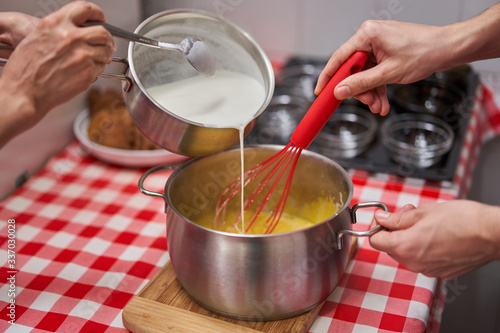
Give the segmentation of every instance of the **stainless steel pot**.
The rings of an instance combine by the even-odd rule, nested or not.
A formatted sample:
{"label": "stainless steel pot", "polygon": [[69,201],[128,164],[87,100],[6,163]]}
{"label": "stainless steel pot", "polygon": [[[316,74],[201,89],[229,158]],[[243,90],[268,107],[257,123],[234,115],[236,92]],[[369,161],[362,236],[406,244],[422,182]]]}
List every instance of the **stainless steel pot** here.
{"label": "stainless steel pot", "polygon": [[[134,123],[148,138],[159,146],[178,154],[193,156],[205,156],[228,149],[239,142],[239,130],[232,128],[224,128],[193,122],[183,118],[156,102],[147,92],[148,88],[188,78],[199,74],[186,61],[180,53],[151,48],[130,42],[128,52],[128,60],[118,58],[114,61],[125,63],[125,67],[122,74],[103,74],[104,77],[123,80],[124,99]],[[265,53],[250,35],[235,25],[226,20],[206,12],[188,9],[163,11],[150,17],[140,24],[134,32],[154,39],[176,43],[189,36],[199,37],[211,49],[217,70],[226,70],[245,74],[258,80],[264,87],[266,94],[265,100],[259,109],[255,110],[255,118],[266,108],[273,94],[275,82],[272,66]],[[245,128],[245,137],[250,132],[255,123],[255,119]]]}
{"label": "stainless steel pot", "polygon": [[[346,171],[336,163],[318,154],[308,151],[303,151],[296,168],[292,186],[285,211],[300,216],[306,212],[303,208],[319,199],[338,204],[339,209],[335,214],[311,227],[281,234],[255,235],[228,233],[202,227],[193,222],[208,210],[213,210],[221,192],[234,178],[239,176],[240,152],[238,148],[202,158],[194,159],[178,168],[168,178],[163,193],[148,190],[143,187],[148,176],[160,170],[172,168],[165,165],[155,167],[145,172],[139,181],[139,190],[145,194],[163,198],[166,204],[168,249],[172,265],[177,277],[187,292],[198,302],[210,310],[225,316],[245,320],[260,321],[287,318],[307,311],[324,301],[337,285],[345,270],[351,245],[351,238],[345,235],[369,236],[380,229],[379,225],[365,232],[352,231],[352,224],[356,222],[356,210],[365,207],[377,207],[388,210],[382,202],[371,202],[350,206],[353,192],[353,185]],[[281,146],[268,145],[245,148],[245,161],[246,169],[280,150]]]}

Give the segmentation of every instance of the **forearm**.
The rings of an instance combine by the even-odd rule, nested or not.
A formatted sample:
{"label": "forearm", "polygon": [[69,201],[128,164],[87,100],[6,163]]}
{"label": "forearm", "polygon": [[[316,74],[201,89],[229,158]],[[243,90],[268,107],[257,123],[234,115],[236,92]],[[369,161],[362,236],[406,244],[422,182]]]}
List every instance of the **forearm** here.
{"label": "forearm", "polygon": [[[30,105],[29,98],[23,95],[21,91],[16,89],[14,82],[6,82],[10,79],[0,77],[0,149],[11,139],[33,125],[29,115],[34,113]],[[18,13],[6,12],[0,12],[0,42],[9,46],[0,48],[0,57],[4,58],[8,58],[15,47],[24,36],[21,36],[22,32],[28,30],[22,26],[27,22],[22,19],[27,19],[26,15]]]}
{"label": "forearm", "polygon": [[452,43],[452,47],[449,52],[450,54],[450,67],[475,61],[500,57],[500,2],[475,17],[465,21],[445,26],[446,32]]}
{"label": "forearm", "polygon": [[0,148],[17,135],[32,127],[34,123],[33,118],[35,111],[30,97],[25,95],[19,90],[15,91],[8,82],[0,77]]}
{"label": "forearm", "polygon": [[486,254],[490,256],[492,260],[500,260],[500,206],[491,206],[485,205],[484,212],[483,216],[479,222],[479,226],[478,230],[484,243],[479,245],[484,245]]}

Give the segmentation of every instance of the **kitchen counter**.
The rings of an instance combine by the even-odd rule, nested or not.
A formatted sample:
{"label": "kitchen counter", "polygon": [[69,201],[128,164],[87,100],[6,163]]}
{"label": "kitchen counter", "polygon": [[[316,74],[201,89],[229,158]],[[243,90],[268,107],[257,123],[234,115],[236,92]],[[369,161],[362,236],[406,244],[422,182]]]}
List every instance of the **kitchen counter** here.
{"label": "kitchen counter", "polygon": [[[161,199],[145,196],[137,190],[137,181],[146,169],[133,169],[110,165],[95,159],[74,142],[61,153],[49,160],[46,166],[0,205],[0,273],[3,285],[0,289],[0,330],[7,332],[27,331],[76,332],[126,332],[122,322],[122,309],[169,260],[166,244],[164,203]],[[412,332],[438,331],[443,307],[446,301],[446,282],[409,271],[385,254],[371,248],[368,241],[359,239],[359,251],[347,266],[346,272],[338,286],[328,298],[309,330],[316,333],[357,331]],[[433,182],[354,170],[349,170],[354,186],[353,203],[376,200],[384,202],[391,211],[397,211],[406,203],[420,204],[464,197],[468,190],[473,170],[482,142],[500,133],[500,110],[495,106],[488,89],[481,87],[470,121],[455,178],[450,182]],[[358,214],[360,221],[353,227],[358,230],[367,229],[373,213],[364,211]],[[152,181],[163,186],[165,178],[158,177]]]}

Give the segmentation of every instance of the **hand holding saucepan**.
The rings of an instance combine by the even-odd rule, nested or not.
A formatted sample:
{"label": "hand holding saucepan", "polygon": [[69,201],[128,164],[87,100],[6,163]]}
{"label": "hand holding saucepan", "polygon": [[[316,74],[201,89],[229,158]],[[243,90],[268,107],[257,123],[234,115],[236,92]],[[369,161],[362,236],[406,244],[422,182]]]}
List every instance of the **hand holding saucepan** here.
{"label": "hand holding saucepan", "polygon": [[112,59],[112,55],[116,48],[111,34],[102,27],[80,27],[86,21],[104,21],[103,11],[93,3],[81,1],[74,1],[40,20],[22,14],[8,13],[6,17],[10,19],[19,19],[18,25],[0,36],[0,40],[3,44],[2,53],[9,57],[2,74],[0,82],[0,101],[4,106],[6,111],[2,115],[3,126],[0,125],[0,147],[11,138],[33,126],[53,108],[69,100],[89,87]]}
{"label": "hand holding saucepan", "polygon": [[412,205],[406,205],[398,213],[388,213],[380,210],[375,213],[374,220],[386,228],[371,236],[370,243],[373,248],[387,253],[410,270],[423,273],[428,276],[450,280],[500,258],[500,247],[495,237],[500,235],[500,225],[497,221],[500,211],[499,207],[491,206],[468,200],[455,200],[443,203],[427,203],[416,208]]}

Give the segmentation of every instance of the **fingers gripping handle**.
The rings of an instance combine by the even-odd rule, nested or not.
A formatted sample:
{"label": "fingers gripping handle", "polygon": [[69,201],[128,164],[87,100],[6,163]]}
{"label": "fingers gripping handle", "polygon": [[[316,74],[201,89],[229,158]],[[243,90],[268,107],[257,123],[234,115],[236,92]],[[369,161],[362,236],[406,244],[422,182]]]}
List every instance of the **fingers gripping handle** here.
{"label": "fingers gripping handle", "polygon": [[[338,232],[337,237],[337,247],[339,250],[343,248],[343,238],[345,234],[349,235],[361,237],[366,237],[370,236],[383,229],[382,225],[377,224],[377,225],[370,229],[365,231],[356,231],[349,229],[342,230]],[[357,223],[357,216],[356,214],[357,210],[361,208],[376,207],[380,208],[387,212],[389,211],[387,206],[383,202],[373,201],[371,202],[357,203],[352,207],[351,212],[352,224]]]}
{"label": "fingers gripping handle", "polygon": [[295,130],[291,137],[291,142],[300,148],[305,149],[309,146],[327,122],[341,102],[341,100],[336,99],[334,95],[334,90],[339,83],[346,78],[351,75],[361,71],[366,62],[367,56],[365,52],[357,51],[350,56],[341,66],[328,82],[326,86],[315,100]]}

